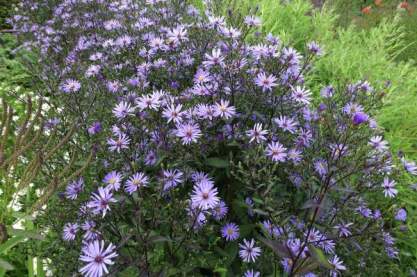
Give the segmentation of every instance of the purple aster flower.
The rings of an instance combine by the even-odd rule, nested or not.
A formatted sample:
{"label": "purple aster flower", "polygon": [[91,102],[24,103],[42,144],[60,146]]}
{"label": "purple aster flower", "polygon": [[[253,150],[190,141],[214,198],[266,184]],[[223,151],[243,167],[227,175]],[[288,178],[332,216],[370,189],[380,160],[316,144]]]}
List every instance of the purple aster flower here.
{"label": "purple aster flower", "polygon": [[339,237],[347,237],[351,235],[352,234],[349,228],[354,223],[343,223],[342,221],[342,223],[335,226],[334,228],[338,230],[339,234]]}
{"label": "purple aster flower", "polygon": [[260,272],[257,272],[252,269],[248,270],[245,272],[243,277],[260,277]]}
{"label": "purple aster flower", "polygon": [[366,205],[363,205],[359,206],[356,210],[359,214],[366,218],[371,218],[372,216],[372,210],[365,206]]}
{"label": "purple aster flower", "polygon": [[61,90],[66,93],[73,93],[77,92],[81,89],[81,85],[79,81],[72,79],[66,79],[61,85]]}
{"label": "purple aster flower", "polygon": [[322,240],[319,244],[319,247],[323,249],[327,254],[334,254],[335,252],[336,243],[333,240],[327,239],[323,234],[322,237],[319,239]]}
{"label": "purple aster flower", "polygon": [[118,92],[121,86],[121,84],[117,81],[108,81],[106,85],[107,89],[109,92],[114,93]]}
{"label": "purple aster flower", "polygon": [[255,246],[255,241],[256,240],[252,239],[249,241],[248,242],[245,238],[243,241],[243,243],[239,244],[240,248],[239,255],[244,262],[255,262],[258,257],[259,257],[261,252],[261,248]]}
{"label": "purple aster flower", "polygon": [[76,181],[70,182],[66,188],[65,195],[67,199],[69,199],[73,200],[77,199],[79,193],[83,191],[84,187],[84,181],[82,177]]}
{"label": "purple aster flower", "polygon": [[112,191],[107,188],[101,187],[99,187],[97,193],[92,193],[91,199],[88,203],[88,208],[90,208],[94,214],[98,214],[101,213],[103,218],[106,215],[107,211],[111,210],[110,209],[110,203],[114,203],[118,201],[113,197]]}
{"label": "purple aster flower", "polygon": [[367,121],[368,121],[369,117],[366,113],[361,112],[357,112],[353,115],[352,120],[353,124],[355,125],[359,125]]}
{"label": "purple aster flower", "polygon": [[206,71],[202,69],[198,69],[194,77],[194,82],[197,84],[203,84],[211,81],[212,79],[209,73],[209,72]]}
{"label": "purple aster flower", "polygon": [[211,55],[206,53],[205,56],[206,61],[203,61],[203,65],[207,68],[218,65],[222,67],[224,66],[224,58],[221,53],[221,50],[219,49],[213,49]]}
{"label": "purple aster flower", "polygon": [[105,30],[109,31],[118,29],[122,28],[122,24],[117,20],[113,19],[111,20],[106,21],[103,23],[103,27],[104,25]]}
{"label": "purple aster flower", "polygon": [[198,138],[201,137],[202,134],[200,130],[198,125],[194,123],[187,123],[185,124],[181,124],[177,126],[176,135],[176,136],[181,138],[183,144],[185,145],[189,144],[193,142],[197,142]]}
{"label": "purple aster flower", "polygon": [[407,218],[407,213],[405,209],[403,208],[402,208],[398,210],[395,216],[395,218],[396,220],[405,222]]}
{"label": "purple aster flower", "polygon": [[60,119],[56,118],[50,118],[50,120],[49,118],[45,124],[45,128],[48,129],[52,129],[58,125],[61,121]]}
{"label": "purple aster flower", "polygon": [[250,138],[250,143],[254,141],[256,141],[256,143],[259,143],[266,140],[265,134],[266,136],[268,133],[268,131],[262,129],[262,124],[260,123],[256,123],[253,128],[253,129],[246,131],[247,136]]}
{"label": "purple aster flower", "polygon": [[317,42],[313,41],[307,44],[307,46],[308,50],[315,55],[320,56],[324,55],[323,54],[323,51]]}
{"label": "purple aster flower", "polygon": [[288,273],[290,272],[292,267],[293,263],[292,259],[288,258],[285,258],[281,260],[281,265],[282,265],[285,272]]}
{"label": "purple aster flower", "polygon": [[215,116],[216,110],[214,106],[210,105],[203,104],[199,104],[196,108],[196,113],[200,118],[212,120]]}
{"label": "purple aster flower", "polygon": [[382,236],[385,244],[388,245],[394,245],[395,241],[395,240],[390,233],[386,232],[382,232]]}
{"label": "purple aster flower", "polygon": [[110,191],[113,190],[118,191],[120,187],[122,181],[122,177],[121,173],[114,171],[110,171],[112,172],[107,173],[104,178],[103,181],[106,185],[107,183],[107,189],[108,187]]}
{"label": "purple aster flower", "polygon": [[107,265],[111,265],[115,262],[111,260],[118,256],[115,250],[116,247],[110,243],[106,249],[105,246],[105,242],[96,240],[89,243],[83,247],[82,252],[79,259],[86,264],[79,271],[82,275],[89,277],[100,277],[108,273]]}
{"label": "purple aster flower", "polygon": [[296,88],[292,88],[291,98],[296,102],[298,103],[307,105],[310,104],[311,98],[311,93],[309,90],[299,86],[294,87]]}
{"label": "purple aster flower", "polygon": [[99,73],[101,69],[101,66],[99,65],[90,65],[87,69],[85,73],[85,74],[86,77],[90,77],[97,76]]}
{"label": "purple aster flower", "polygon": [[359,86],[359,89],[363,92],[372,92],[374,89],[373,88],[368,81],[366,81],[362,82]]}
{"label": "purple aster flower", "polygon": [[195,231],[196,230],[197,230],[204,226],[207,222],[206,213],[197,207],[192,207],[192,204],[190,204],[187,208],[187,213],[189,216],[190,227],[191,225]]}
{"label": "purple aster flower", "polygon": [[218,29],[220,27],[225,25],[225,21],[224,17],[219,17],[211,15],[209,15],[208,18],[209,24],[211,28]]}
{"label": "purple aster flower", "polygon": [[302,159],[302,153],[299,149],[293,148],[289,150],[287,155],[287,159],[291,161],[295,164],[299,164]]}
{"label": "purple aster flower", "polygon": [[125,187],[125,191],[130,194],[131,194],[137,190],[137,189],[142,187],[146,187],[149,182],[149,178],[143,173],[139,172],[140,173],[136,173],[129,178],[126,183]]}
{"label": "purple aster flower", "polygon": [[341,270],[346,270],[346,268],[343,264],[343,261],[341,260],[340,259],[337,255],[333,256],[332,258],[328,260],[331,265],[333,266],[335,271],[338,272]]}
{"label": "purple aster flower", "polygon": [[216,187],[214,187],[214,185],[213,181],[209,180],[204,180],[194,185],[193,192],[191,196],[192,205],[193,207],[197,207],[203,210],[211,209],[216,207],[218,204],[220,200],[218,196],[217,197],[218,192]]}
{"label": "purple aster flower", "polygon": [[212,214],[214,218],[218,221],[219,221],[225,217],[228,211],[228,208],[225,202],[221,200],[211,211]]}
{"label": "purple aster flower", "polygon": [[66,223],[63,229],[63,234],[62,236],[63,240],[67,241],[71,241],[75,239],[76,233],[78,232],[79,226],[77,223]]}
{"label": "purple aster flower", "polygon": [[247,197],[245,199],[245,203],[248,207],[248,214],[249,216],[253,216],[254,213],[253,212],[254,203],[252,199],[253,198]]}
{"label": "purple aster flower", "polygon": [[191,177],[192,181],[196,183],[199,182],[211,180],[212,179],[208,176],[209,175],[205,173],[200,171],[196,171],[198,172],[193,172],[191,175]]}
{"label": "purple aster flower", "polygon": [[317,159],[314,163],[314,168],[317,173],[322,177],[326,175],[328,172],[328,166],[326,161],[322,159]]}
{"label": "purple aster flower", "polygon": [[146,154],[145,159],[145,164],[149,166],[150,166],[154,165],[157,161],[157,157],[154,151],[150,151]]}
{"label": "purple aster flower", "polygon": [[113,114],[120,120],[121,119],[123,119],[134,112],[134,108],[131,107],[129,103],[122,101],[121,102],[117,104],[113,110]]}
{"label": "purple aster flower", "polygon": [[401,161],[405,170],[410,174],[413,175],[417,175],[417,167],[415,162],[413,161],[408,161],[404,158],[401,158]]}
{"label": "purple aster flower", "polygon": [[373,214],[373,218],[376,219],[380,219],[382,215],[380,210],[379,209],[375,209],[374,213]]}
{"label": "purple aster flower", "polygon": [[297,123],[294,119],[286,117],[287,116],[280,116],[279,118],[275,118],[274,121],[278,126],[279,128],[283,129],[283,130],[291,133],[292,134],[296,133]]}
{"label": "purple aster flower", "polygon": [[88,220],[81,225],[82,230],[86,233],[84,233],[83,238],[87,241],[96,240],[101,235],[96,229],[96,224],[94,221]]}
{"label": "purple aster flower", "polygon": [[133,87],[137,87],[140,83],[140,82],[139,78],[135,77],[134,78],[130,78],[128,81],[128,84]]}
{"label": "purple aster flower", "polygon": [[285,233],[285,232],[283,227],[273,225],[272,235],[273,237],[278,238],[286,234]]}
{"label": "purple aster flower", "polygon": [[102,128],[101,123],[99,122],[95,122],[88,128],[88,132],[90,135],[94,135],[100,132],[101,132]]}
{"label": "purple aster flower", "polygon": [[244,20],[244,23],[250,27],[257,27],[261,26],[262,23],[260,18],[258,17],[252,16],[252,15],[250,16],[246,16]]}
{"label": "purple aster flower", "polygon": [[266,37],[266,40],[273,45],[275,45],[275,46],[280,44],[280,39],[272,34],[273,33],[268,33]]}
{"label": "purple aster flower", "polygon": [[231,27],[227,27],[223,26],[224,27],[220,27],[221,33],[225,36],[232,39],[236,39],[240,37],[241,33],[241,31],[235,28]]}
{"label": "purple aster flower", "polygon": [[155,37],[150,40],[149,45],[154,51],[159,50],[165,50],[167,48],[166,44],[165,44],[163,39],[159,37]]}
{"label": "purple aster flower", "polygon": [[182,177],[183,175],[184,174],[180,171],[176,169],[172,170],[164,170],[163,173],[163,179],[164,185],[163,190],[166,191],[170,189],[175,187],[183,181]]}
{"label": "purple aster flower", "polygon": [[174,29],[168,31],[167,36],[168,40],[170,43],[174,43],[175,45],[181,42],[187,41],[188,39],[187,35],[187,31],[183,26],[179,26]]}
{"label": "purple aster flower", "polygon": [[332,154],[332,158],[334,159],[338,159],[344,156],[348,153],[348,146],[344,144],[332,144],[331,143],[330,148]]}
{"label": "purple aster flower", "polygon": [[263,92],[267,91],[272,91],[272,88],[278,85],[276,84],[277,79],[274,75],[270,74],[268,77],[264,72],[260,72],[255,79],[255,84],[259,87],[261,87]]}
{"label": "purple aster flower", "polygon": [[325,98],[329,98],[333,96],[334,92],[334,88],[331,86],[327,86],[323,88],[322,88],[320,92],[321,97]]}
{"label": "purple aster flower", "polygon": [[280,58],[282,63],[285,64],[287,64],[291,66],[296,65],[294,66],[299,65],[300,61],[302,57],[301,56],[295,49],[290,47],[287,47],[283,49],[281,58]]}
{"label": "purple aster flower", "polygon": [[391,180],[387,177],[385,177],[382,185],[381,185],[384,189],[384,193],[385,197],[387,197],[391,198],[395,197],[399,190],[395,189],[396,182],[393,180]]}
{"label": "purple aster flower", "polygon": [[239,238],[239,227],[234,223],[228,223],[222,227],[221,231],[222,237],[226,239],[228,241],[233,241]]}
{"label": "purple aster flower", "polygon": [[313,138],[312,134],[310,130],[302,129],[299,131],[299,135],[296,139],[296,145],[299,147],[309,147],[311,142],[312,142]]}
{"label": "purple aster flower", "polygon": [[388,257],[392,259],[398,258],[398,254],[399,254],[398,250],[394,247],[385,247],[386,252]]}
{"label": "purple aster flower", "polygon": [[117,46],[121,48],[125,48],[130,46],[133,42],[133,38],[127,35],[123,35],[119,37],[115,40],[115,46]]}
{"label": "purple aster flower", "polygon": [[130,148],[128,146],[130,142],[130,139],[124,134],[119,134],[119,135],[117,139],[109,138],[107,141],[108,146],[109,144],[109,150],[111,151],[115,151],[119,154],[122,149],[126,149]]}
{"label": "purple aster flower", "polygon": [[272,224],[270,220],[264,220],[262,223],[262,224],[264,228],[271,237],[273,235],[273,231],[275,226]]}
{"label": "purple aster flower", "polygon": [[306,230],[306,232],[304,232],[304,236],[306,236],[308,235],[307,240],[307,241],[311,243],[321,240],[323,236],[318,230],[313,227],[310,231],[309,234]]}
{"label": "purple aster flower", "polygon": [[303,248],[302,247],[302,243],[300,239],[296,238],[293,237],[293,238],[288,239],[286,243],[287,246],[295,256],[299,255],[301,257],[305,257],[306,255],[307,249]]}
{"label": "purple aster flower", "polygon": [[369,145],[373,147],[374,149],[378,151],[383,152],[388,149],[388,142],[384,140],[383,139],[381,136],[375,136],[370,138]]}
{"label": "purple aster flower", "polygon": [[356,113],[357,112],[363,112],[363,107],[360,105],[356,103],[350,103],[352,102],[348,103],[343,107],[343,111],[345,114],[352,115]]}
{"label": "purple aster flower", "polygon": [[182,121],[182,117],[184,114],[185,113],[181,111],[182,107],[181,103],[180,105],[174,106],[175,105],[171,105],[163,110],[163,117],[165,117],[168,121],[168,123],[172,121],[176,124],[178,124]]}
{"label": "purple aster flower", "polygon": [[378,128],[378,124],[377,124],[376,120],[371,118],[370,120],[369,118],[369,127],[372,129],[376,129]]}
{"label": "purple aster flower", "polygon": [[221,100],[220,103],[216,103],[215,106],[215,110],[214,114],[215,116],[219,116],[225,119],[228,119],[234,116],[236,113],[235,107],[231,106],[229,106],[229,101],[225,100]]}
{"label": "purple aster flower", "polygon": [[283,162],[286,160],[287,154],[286,152],[287,148],[286,148],[281,144],[278,142],[271,142],[268,146],[266,151],[266,155],[272,159],[272,161],[277,162]]}
{"label": "purple aster flower", "polygon": [[159,107],[161,103],[160,100],[160,94],[158,93],[154,93],[150,95],[145,95],[138,98],[137,103],[137,104],[141,111],[142,111],[145,109],[149,109],[158,110]]}

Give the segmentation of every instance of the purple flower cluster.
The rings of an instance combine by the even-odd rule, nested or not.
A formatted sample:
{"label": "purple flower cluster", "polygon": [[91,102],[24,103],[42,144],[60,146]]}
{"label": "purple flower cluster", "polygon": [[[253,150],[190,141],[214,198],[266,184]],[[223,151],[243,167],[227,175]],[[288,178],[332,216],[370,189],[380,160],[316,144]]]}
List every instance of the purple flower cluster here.
{"label": "purple flower cluster", "polygon": [[[317,98],[313,98],[313,90],[305,80],[312,60],[324,54],[317,42],[308,43],[306,56],[271,35],[257,36],[256,44],[248,42],[262,22],[255,16],[245,17],[239,30],[211,11],[208,1],[204,15],[184,1],[165,1],[161,0],[131,1],[74,0],[61,2],[50,8],[52,19],[40,23],[28,16],[14,17],[16,29],[26,40],[26,46],[36,49],[45,66],[43,71],[60,80],[52,100],[63,106],[66,112],[78,120],[86,136],[83,150],[93,141],[97,155],[90,170],[94,180],[84,183],[82,178],[68,184],[65,193],[69,205],[80,205],[75,213],[79,221],[64,224],[62,239],[75,243],[78,232],[83,232],[80,260],[85,264],[79,271],[86,276],[103,276],[115,262],[115,272],[129,262],[146,275],[154,274],[149,255],[161,241],[167,241],[164,250],[165,259],[173,268],[181,267],[175,255],[208,246],[205,235],[221,236],[225,239],[210,243],[226,248],[233,243],[240,248],[238,255],[242,262],[242,271],[235,275],[260,276],[261,268],[247,270],[246,263],[254,263],[271,251],[280,254],[267,265],[277,265],[289,275],[315,276],[313,272],[336,275],[349,269],[342,260],[350,257],[342,249],[377,247],[377,239],[391,258],[398,254],[384,222],[394,216],[401,221],[406,221],[406,210],[398,210],[397,214],[379,210],[374,199],[379,198],[388,203],[399,193],[395,177],[398,172],[382,133],[372,117],[373,108],[377,105],[381,95],[365,81],[359,81],[337,89],[326,85]],[[318,256],[326,256],[328,268],[309,268]],[[402,159],[403,168],[411,174],[417,174],[416,164]],[[117,250],[111,242],[106,248],[104,240],[117,242]],[[75,103],[84,109],[81,115],[74,107]],[[27,8],[31,1],[25,0],[21,9]]]}

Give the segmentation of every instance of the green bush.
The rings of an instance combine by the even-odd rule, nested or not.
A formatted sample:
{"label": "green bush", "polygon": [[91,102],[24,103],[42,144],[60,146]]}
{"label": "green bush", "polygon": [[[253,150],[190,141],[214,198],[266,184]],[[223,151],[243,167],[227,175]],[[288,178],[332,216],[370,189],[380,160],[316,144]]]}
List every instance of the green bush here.
{"label": "green bush", "polygon": [[[417,60],[417,31],[417,18],[416,5],[415,1],[408,1],[410,9],[407,11],[403,9],[398,9],[398,5],[402,1],[398,0],[383,0],[381,4],[377,6],[373,0],[360,1],[342,0],[330,0],[326,2],[328,6],[332,7],[339,16],[337,22],[337,26],[346,27],[352,24],[352,23],[359,28],[368,30],[374,28],[386,20],[392,20],[396,17],[403,29],[404,33],[403,42],[407,47],[397,56],[396,61],[402,61]],[[361,9],[367,6],[370,6],[372,11],[368,14],[362,14]]]}

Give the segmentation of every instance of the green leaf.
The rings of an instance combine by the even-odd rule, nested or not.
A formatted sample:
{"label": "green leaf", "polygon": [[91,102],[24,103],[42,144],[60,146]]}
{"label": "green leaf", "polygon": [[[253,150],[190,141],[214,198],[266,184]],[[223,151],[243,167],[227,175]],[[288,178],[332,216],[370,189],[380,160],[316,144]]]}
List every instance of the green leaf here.
{"label": "green leaf", "polygon": [[275,254],[282,258],[290,257],[291,256],[286,246],[283,244],[276,241],[275,241],[261,237],[259,237],[259,240],[265,244],[267,246],[272,249]]}
{"label": "green leaf", "polygon": [[317,262],[313,261],[311,261],[311,258],[307,258],[309,259],[298,269],[297,269],[296,273],[297,277],[299,275],[305,274],[311,272],[316,269],[319,265]]}
{"label": "green leaf", "polygon": [[34,271],[34,263],[33,258],[32,256],[28,256],[27,261],[28,277],[33,277],[35,276]]}
{"label": "green leaf", "polygon": [[209,158],[206,160],[206,164],[209,166],[219,168],[227,168],[229,166],[229,162],[226,160],[215,157],[213,158]]}
{"label": "green leaf", "polygon": [[37,272],[37,277],[45,277],[46,275],[43,267],[43,263],[41,258],[39,256],[37,259],[37,268],[36,266]]}
{"label": "green leaf", "polygon": [[222,267],[216,267],[213,271],[213,272],[220,273],[218,274],[222,277],[226,277],[227,275],[227,269]]}
{"label": "green leaf", "polygon": [[4,269],[6,271],[14,270],[14,266],[12,265],[8,262],[0,258],[0,268]]}
{"label": "green leaf", "polygon": [[0,254],[5,254],[8,250],[12,248],[19,243],[25,240],[25,237],[19,236],[14,236],[16,237],[9,238],[7,241],[0,245]]}
{"label": "green leaf", "polygon": [[167,237],[156,235],[151,237],[150,236],[149,240],[151,243],[155,243],[162,242],[171,241],[171,239]]}
{"label": "green leaf", "polygon": [[311,255],[313,259],[319,263],[319,264],[328,269],[332,269],[334,268],[329,262],[321,249],[319,249],[311,245],[308,245],[308,248]]}
{"label": "green leaf", "polygon": [[240,234],[243,238],[244,237],[248,236],[255,227],[255,225],[251,224],[244,224],[239,227],[240,229]]}
{"label": "green leaf", "polygon": [[28,238],[39,240],[43,240],[45,238],[42,235],[34,231],[23,230],[19,229],[10,229],[8,230],[9,234],[10,234],[23,237]]}
{"label": "green leaf", "polygon": [[262,204],[265,202],[261,199],[256,197],[253,197],[252,199],[255,203]]}
{"label": "green leaf", "polygon": [[268,216],[269,214],[267,212],[260,209],[254,209],[253,212],[257,214]]}

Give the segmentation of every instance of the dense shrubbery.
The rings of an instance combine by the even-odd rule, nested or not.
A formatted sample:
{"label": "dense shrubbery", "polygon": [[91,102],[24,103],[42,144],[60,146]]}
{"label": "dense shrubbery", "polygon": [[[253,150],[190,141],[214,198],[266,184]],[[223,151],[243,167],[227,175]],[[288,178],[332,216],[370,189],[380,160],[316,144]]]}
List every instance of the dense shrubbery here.
{"label": "dense shrubbery", "polygon": [[[398,192],[394,178],[403,170],[396,166],[373,116],[385,93],[365,81],[316,84],[313,88],[321,96],[314,100],[306,82],[314,68],[314,61],[325,53],[316,42],[300,43],[305,49],[302,54],[277,37],[261,32],[259,19],[253,15],[233,20],[235,28],[213,13],[209,3],[203,13],[181,1],[125,1],[109,3],[102,1],[68,1],[61,3],[24,1],[20,11],[32,11],[13,18],[26,47],[39,54],[41,68],[34,72],[41,82],[40,93],[61,110],[57,124],[74,121],[79,128],[73,141],[75,147],[91,155],[90,168],[71,180],[59,196],[51,200],[41,223],[60,234],[48,249],[56,275],[66,275],[79,270],[86,275],[99,276],[107,263],[108,270],[131,276],[163,273],[167,275],[211,275],[215,273],[252,276],[285,272],[291,275],[338,274],[345,271],[354,274],[372,269],[375,261],[392,265],[385,273],[396,273],[395,259],[398,255],[390,229],[407,216],[392,202]],[[406,170],[415,175],[416,167],[403,159]]]}

